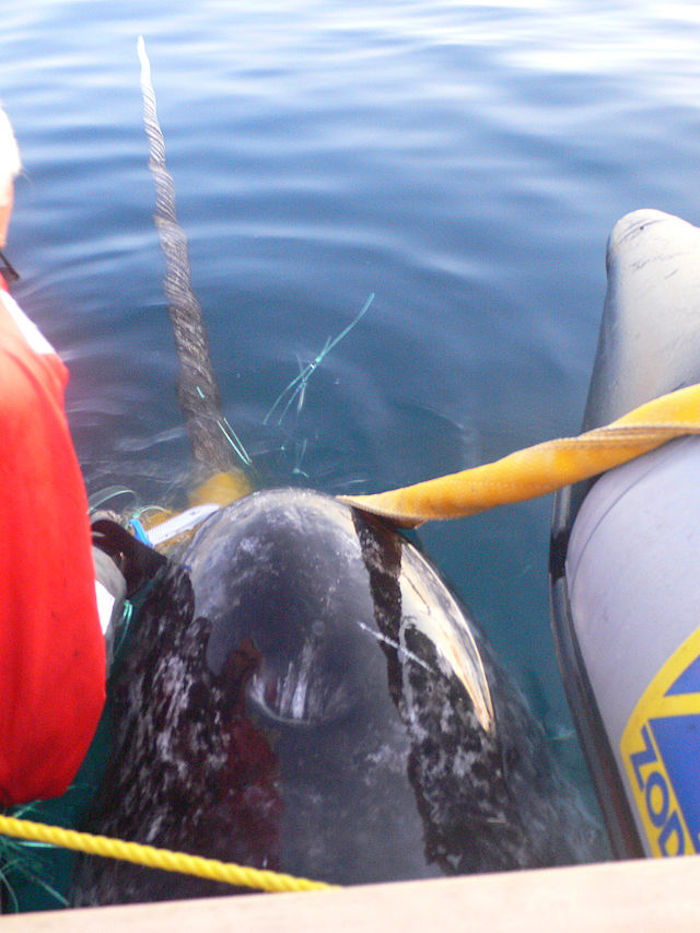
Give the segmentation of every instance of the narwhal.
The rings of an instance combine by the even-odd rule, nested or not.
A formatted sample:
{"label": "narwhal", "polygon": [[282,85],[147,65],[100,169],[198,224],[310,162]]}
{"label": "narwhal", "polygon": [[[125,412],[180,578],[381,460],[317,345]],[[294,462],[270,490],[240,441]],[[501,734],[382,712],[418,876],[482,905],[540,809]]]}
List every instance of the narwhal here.
{"label": "narwhal", "polygon": [[[342,884],[362,883],[589,861],[605,857],[607,850],[601,829],[556,764],[543,731],[521,695],[501,670],[473,619],[418,547],[389,524],[314,490],[285,488],[254,491],[212,514],[174,558],[150,569],[138,616],[110,680],[115,746],[87,828],[102,834]],[[185,238],[178,227],[147,72],[144,95],[157,197],[157,222],[167,259],[166,286],[182,368],[178,393],[196,461],[212,471],[241,471],[225,435],[202,315],[191,288]],[[75,904],[103,904],[233,893],[229,886],[87,856],[78,865],[72,890]]]}

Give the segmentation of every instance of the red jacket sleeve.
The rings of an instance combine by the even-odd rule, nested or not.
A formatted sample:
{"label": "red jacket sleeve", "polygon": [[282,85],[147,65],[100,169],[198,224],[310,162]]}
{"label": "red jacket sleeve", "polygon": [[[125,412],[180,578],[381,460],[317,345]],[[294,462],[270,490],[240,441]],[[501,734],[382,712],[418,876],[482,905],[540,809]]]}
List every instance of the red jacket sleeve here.
{"label": "red jacket sleeve", "polygon": [[97,614],[90,534],[85,489],[67,425],[63,400],[68,374],[62,362],[18,309],[4,289],[0,290],[0,554],[0,806],[61,795],[73,779],[92,739],[104,703],[105,687],[104,641]]}

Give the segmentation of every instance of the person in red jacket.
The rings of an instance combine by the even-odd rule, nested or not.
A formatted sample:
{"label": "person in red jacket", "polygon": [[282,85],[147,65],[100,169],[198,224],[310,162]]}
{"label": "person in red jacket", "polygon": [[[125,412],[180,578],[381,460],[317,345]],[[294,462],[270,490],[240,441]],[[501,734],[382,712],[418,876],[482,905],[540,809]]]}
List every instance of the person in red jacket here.
{"label": "person in red jacket", "polygon": [[[86,491],[69,431],[63,400],[69,373],[58,355],[9,294],[6,279],[0,276],[0,578],[0,807],[62,795],[73,780],[93,737],[105,700],[105,644],[98,617]],[[0,108],[0,251],[5,247],[14,194],[14,181],[21,168],[17,145],[7,116]]]}

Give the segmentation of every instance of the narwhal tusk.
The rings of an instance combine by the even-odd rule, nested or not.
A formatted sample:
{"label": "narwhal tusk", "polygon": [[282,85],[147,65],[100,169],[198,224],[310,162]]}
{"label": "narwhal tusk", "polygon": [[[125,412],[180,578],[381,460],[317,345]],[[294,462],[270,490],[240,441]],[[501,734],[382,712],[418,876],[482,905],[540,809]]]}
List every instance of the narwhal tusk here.
{"label": "narwhal tusk", "polygon": [[164,288],[180,366],[177,393],[194,459],[209,472],[232,473],[240,478],[242,492],[250,490],[250,484],[240,463],[251,463],[244,450],[232,440],[231,430],[221,412],[221,397],[214,373],[202,310],[192,286],[187,239],[177,220],[173,179],[166,166],[164,137],[159,123],[149,61],[143,36],[139,36],[137,48],[141,66],[141,85],[144,113],[144,125],[150,149],[149,166],[155,185],[155,222],[165,260]]}

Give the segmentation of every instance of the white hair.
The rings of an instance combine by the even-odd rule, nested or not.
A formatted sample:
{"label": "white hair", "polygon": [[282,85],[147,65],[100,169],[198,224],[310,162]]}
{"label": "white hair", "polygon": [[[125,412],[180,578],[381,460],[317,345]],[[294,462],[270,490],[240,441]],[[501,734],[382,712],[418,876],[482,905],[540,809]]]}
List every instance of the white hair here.
{"label": "white hair", "polygon": [[21,161],[18,147],[10,121],[5,112],[0,105],[0,197],[21,171]]}

